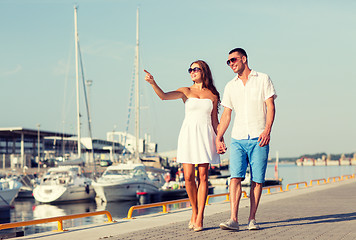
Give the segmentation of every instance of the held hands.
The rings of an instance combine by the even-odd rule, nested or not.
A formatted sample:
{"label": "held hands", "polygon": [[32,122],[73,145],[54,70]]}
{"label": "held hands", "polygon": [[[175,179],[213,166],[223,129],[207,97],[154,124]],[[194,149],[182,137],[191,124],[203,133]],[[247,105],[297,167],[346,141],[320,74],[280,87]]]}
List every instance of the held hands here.
{"label": "held hands", "polygon": [[153,76],[146,70],[143,71],[146,73],[145,79],[148,83],[153,84],[155,83]]}
{"label": "held hands", "polygon": [[216,139],[216,145],[217,153],[219,154],[223,154],[225,153],[227,149],[225,144],[224,142],[217,138]]}

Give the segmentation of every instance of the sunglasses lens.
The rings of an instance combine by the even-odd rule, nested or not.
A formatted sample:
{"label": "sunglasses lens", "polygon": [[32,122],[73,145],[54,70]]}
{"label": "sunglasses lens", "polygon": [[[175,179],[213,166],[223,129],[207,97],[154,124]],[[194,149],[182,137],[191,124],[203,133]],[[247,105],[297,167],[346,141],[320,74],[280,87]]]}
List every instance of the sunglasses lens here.
{"label": "sunglasses lens", "polygon": [[227,61],[227,65],[231,66],[230,65],[230,64],[236,62],[237,60],[237,58],[232,58]]}
{"label": "sunglasses lens", "polygon": [[189,68],[188,71],[189,73],[193,72],[197,72],[201,70],[200,68],[196,67],[195,68],[191,69],[193,68]]}

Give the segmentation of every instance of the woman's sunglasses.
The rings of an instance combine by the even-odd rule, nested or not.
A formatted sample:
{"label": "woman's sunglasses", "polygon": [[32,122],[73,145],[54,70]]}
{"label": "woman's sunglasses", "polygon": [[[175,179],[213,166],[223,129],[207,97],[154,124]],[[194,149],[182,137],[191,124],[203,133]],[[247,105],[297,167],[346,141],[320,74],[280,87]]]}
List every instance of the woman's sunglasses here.
{"label": "woman's sunglasses", "polygon": [[202,70],[198,67],[194,67],[196,68],[191,69],[193,68],[189,68],[188,71],[189,73],[194,72],[195,73],[199,71],[200,71]]}
{"label": "woman's sunglasses", "polygon": [[235,63],[237,60],[237,59],[241,58],[239,57],[237,58],[232,58],[228,60],[227,59],[227,64],[229,67],[231,63]]}

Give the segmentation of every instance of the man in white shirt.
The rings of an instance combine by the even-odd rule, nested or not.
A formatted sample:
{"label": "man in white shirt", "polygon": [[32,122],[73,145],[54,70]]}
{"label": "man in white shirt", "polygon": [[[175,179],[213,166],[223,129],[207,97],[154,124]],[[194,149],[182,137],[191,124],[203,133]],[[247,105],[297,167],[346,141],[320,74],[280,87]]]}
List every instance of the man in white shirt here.
{"label": "man in white shirt", "polygon": [[238,217],[238,212],[239,204],[242,192],[241,183],[245,177],[247,166],[250,165],[251,180],[250,203],[250,212],[248,230],[256,230],[260,227],[256,224],[255,218],[262,191],[262,186],[264,182],[269,150],[270,135],[275,115],[275,109],[274,100],[277,96],[271,80],[268,75],[251,70],[248,65],[247,56],[246,52],[241,48],[237,48],[230,51],[227,63],[236,75],[225,87],[223,99],[221,103],[225,108],[221,117],[216,140],[217,151],[221,154],[225,153],[226,147],[223,141],[223,136],[229,125],[232,111],[236,113],[232,131],[232,136],[230,154],[230,171],[231,175],[230,186],[230,193],[231,215],[228,221],[219,225],[223,230],[239,230]]}

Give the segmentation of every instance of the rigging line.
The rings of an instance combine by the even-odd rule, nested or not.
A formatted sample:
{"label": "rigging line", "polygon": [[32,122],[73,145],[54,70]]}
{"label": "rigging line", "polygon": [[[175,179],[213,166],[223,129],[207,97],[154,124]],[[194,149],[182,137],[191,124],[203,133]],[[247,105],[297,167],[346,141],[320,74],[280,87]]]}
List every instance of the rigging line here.
{"label": "rigging line", "polygon": [[80,47],[79,40],[78,42],[78,49],[80,66],[82,79],[83,87],[85,102],[87,113],[88,125],[90,141],[91,141],[92,153],[93,160],[94,166],[94,175],[96,172],[96,166],[94,156],[94,150],[92,134],[91,121],[90,111],[88,103],[87,94],[84,77],[84,70],[82,57]]}
{"label": "rigging line", "polygon": [[[142,116],[145,120],[141,126],[140,125],[140,130],[151,136],[152,132],[155,133],[155,124],[153,124],[158,122],[157,117],[154,122],[153,120],[152,122],[153,116],[151,115],[156,116],[158,115],[153,113],[157,112],[155,111],[153,103],[152,98],[149,98],[151,92],[146,90],[152,90],[148,88],[146,84],[143,84],[141,88],[140,89],[140,95],[143,100],[144,101],[140,101],[145,103],[145,107],[141,105],[140,109],[145,110],[147,111],[143,111]],[[143,66],[146,65],[142,62],[145,58],[145,47],[144,49],[142,42],[141,45],[141,49],[140,53],[139,66]],[[139,69],[142,73],[142,67]]]}
{"label": "rigging line", "polygon": [[[70,48],[68,54],[67,64],[66,68],[64,86],[63,100],[62,111],[62,120],[61,124],[62,132],[62,149],[61,147],[62,155],[63,159],[65,155],[66,143],[66,142],[64,139],[64,134],[66,130],[66,117],[68,115],[69,109],[69,103],[67,106],[67,95],[69,76],[70,68],[71,64],[71,60],[73,55],[73,50],[74,46],[71,45],[73,44],[69,44]],[[73,93],[72,97],[72,99],[74,95]],[[67,130],[68,131],[69,131],[69,127]],[[69,40],[72,41],[72,40],[73,39]]]}
{"label": "rigging line", "polygon": [[89,132],[90,138],[91,136],[91,118],[89,106],[88,104],[87,93],[85,82],[84,71],[83,66],[83,62],[80,47],[79,41],[78,43],[78,47],[79,59],[81,72],[83,87],[84,96],[85,100],[85,104],[87,111],[87,116]]}
{"label": "rigging line", "polygon": [[128,110],[128,114],[127,119],[125,132],[123,144],[124,149],[123,150],[124,155],[126,152],[126,147],[127,135],[129,128],[130,121],[131,117],[131,112],[133,100],[133,96],[135,83],[135,66],[133,69],[132,76],[132,80],[130,88],[129,103]]}
{"label": "rigging line", "polygon": [[[66,117],[68,114],[69,110],[69,103],[67,103],[67,92],[69,76],[70,69],[72,56],[73,56],[73,48],[74,48],[71,43],[70,45],[71,47],[69,50],[66,69],[65,75],[64,90],[63,98],[62,115],[62,133],[64,134],[65,129],[65,125]],[[74,95],[73,93],[72,98]]]}

